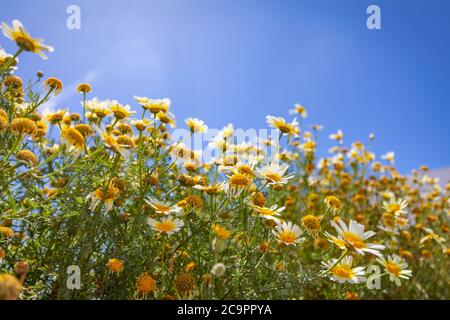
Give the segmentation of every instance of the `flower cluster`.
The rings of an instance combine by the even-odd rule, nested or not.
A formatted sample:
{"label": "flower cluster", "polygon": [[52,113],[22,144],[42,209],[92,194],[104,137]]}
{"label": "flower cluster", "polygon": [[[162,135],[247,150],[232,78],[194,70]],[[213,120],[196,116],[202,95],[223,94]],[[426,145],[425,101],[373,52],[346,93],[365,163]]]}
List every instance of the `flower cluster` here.
{"label": "flower cluster", "polygon": [[[130,106],[115,100],[100,100],[90,96],[94,90],[89,83],[80,84],[77,89],[81,102],[81,114],[66,109],[44,110],[43,105],[63,90],[63,83],[55,77],[45,78],[41,72],[27,85],[14,73],[18,68],[18,56],[25,52],[33,52],[45,57],[43,51],[51,52],[53,48],[30,36],[21,23],[15,19],[10,27],[6,22],[1,25],[4,35],[16,42],[18,49],[15,55],[0,51],[0,299],[324,299],[433,298],[448,299],[449,276],[447,239],[450,210],[450,185],[441,188],[437,180],[427,175],[428,168],[424,166],[408,176],[401,175],[393,165],[395,153],[389,152],[378,161],[370,146],[374,136],[369,137],[367,146],[359,141],[346,146],[342,130],[328,137],[336,142],[328,156],[318,159],[316,151],[322,126],[308,125],[306,108],[298,104],[290,111],[296,118],[288,120],[278,116],[267,116],[267,125],[277,132],[277,139],[263,139],[237,144],[233,125],[225,126],[208,144],[215,152],[213,158],[205,160],[200,151],[189,147],[186,141],[209,130],[202,120],[192,117],[182,122],[190,136],[184,141],[173,141],[172,136],[176,123],[171,100],[136,96]],[[77,265],[81,272],[82,287],[76,291],[67,288],[67,267]],[[379,281],[379,291],[366,283]],[[266,153],[267,146],[276,147],[273,154]]]}

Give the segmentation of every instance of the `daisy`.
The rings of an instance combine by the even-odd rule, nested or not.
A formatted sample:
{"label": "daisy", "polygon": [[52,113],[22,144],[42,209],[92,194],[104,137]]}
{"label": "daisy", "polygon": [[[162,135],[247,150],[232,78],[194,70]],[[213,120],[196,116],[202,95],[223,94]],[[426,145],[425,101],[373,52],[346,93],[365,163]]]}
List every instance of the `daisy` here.
{"label": "daisy", "polygon": [[113,208],[114,202],[117,198],[120,192],[120,190],[113,184],[115,183],[111,183],[108,187],[106,191],[102,190],[105,188],[99,188],[94,191],[87,196],[87,200],[91,199],[91,203],[90,210],[94,210],[102,201],[105,204],[106,212],[110,212]]}
{"label": "daisy", "polygon": [[267,116],[266,117],[266,121],[270,127],[277,129],[283,134],[287,134],[290,138],[293,136],[298,136],[300,131],[298,122],[297,122],[295,118],[292,123],[288,123],[284,118],[269,115]]}
{"label": "daisy", "polygon": [[401,284],[400,278],[409,279],[412,275],[412,271],[407,269],[408,265],[404,260],[404,259],[394,253],[393,255],[388,255],[387,258],[381,257],[376,260],[385,268],[385,272],[389,275],[389,279],[391,282],[395,282],[397,286],[400,286]]}
{"label": "daisy", "polygon": [[192,133],[203,133],[207,131],[208,129],[208,127],[203,121],[196,118],[187,118],[185,121],[186,124]]}
{"label": "daisy", "polygon": [[300,238],[302,231],[299,226],[296,225],[291,222],[283,222],[278,224],[272,232],[276,236],[278,241],[283,243],[287,245],[291,245],[300,244],[306,239],[304,238]]}
{"label": "daisy", "polygon": [[281,221],[279,217],[280,217],[281,212],[285,210],[285,207],[278,207],[277,205],[273,205],[270,207],[266,207],[254,205],[251,205],[251,207],[254,211],[258,213],[260,217],[265,219],[272,220],[278,223],[282,222]]}
{"label": "daisy", "polygon": [[2,29],[4,36],[14,40],[21,49],[29,52],[33,52],[39,54],[45,61],[48,57],[42,51],[53,52],[53,47],[43,44],[43,40],[38,38],[32,38],[28,32],[27,32],[22,24],[19,20],[13,20],[12,27],[5,23],[2,23],[0,27]]}
{"label": "daisy", "polygon": [[84,138],[82,134],[77,130],[71,127],[70,127],[63,129],[61,133],[61,142],[67,147],[69,152],[73,152],[76,154],[80,154],[84,148],[85,139]]}
{"label": "daisy", "polygon": [[130,108],[132,108],[128,105],[122,106],[118,101],[114,100],[110,103],[109,107],[111,111],[116,119],[121,120],[130,116],[136,113],[135,111],[131,111]]}
{"label": "daisy", "polygon": [[283,176],[290,165],[286,164],[280,165],[276,163],[270,163],[255,171],[257,176],[268,181],[268,184],[273,185],[282,185],[287,183],[289,179],[293,178],[293,175]]}
{"label": "daisy", "polygon": [[171,104],[171,100],[169,98],[157,99],[150,99],[146,97],[142,97],[136,96],[134,98],[143,108],[148,110],[153,113],[156,114],[160,112],[167,112],[169,109]]}
{"label": "daisy", "polygon": [[244,174],[238,174],[240,173],[231,175],[228,181],[224,186],[224,189],[230,197],[234,198],[239,196],[242,192],[248,188],[252,182],[251,178]]}
{"label": "daisy", "polygon": [[363,255],[367,252],[375,255],[380,257],[381,253],[377,250],[383,250],[385,247],[379,244],[366,243],[365,241],[369,238],[376,234],[372,231],[364,231],[365,227],[353,220],[350,220],[349,226],[348,228],[343,220],[339,219],[338,224],[331,220],[331,223],[338,233],[338,237],[335,237],[326,232],[325,234],[329,241],[333,243],[341,249],[352,249],[357,253]]}
{"label": "daisy", "polygon": [[175,218],[175,219],[171,216],[167,216],[162,218],[161,222],[158,221],[151,218],[148,218],[148,223],[152,228],[152,229],[161,233],[165,233],[168,235],[170,235],[180,230],[180,228],[184,226],[184,224],[182,220]]}
{"label": "daisy", "polygon": [[343,206],[341,201],[337,197],[333,196],[327,196],[324,200],[327,210],[330,210],[333,214],[337,214],[342,210]]}
{"label": "daisy", "polygon": [[446,239],[442,237],[435,233],[432,229],[428,228],[424,228],[423,230],[428,234],[420,239],[420,244],[424,244],[426,242],[433,241],[433,240],[439,244],[441,244],[447,241]]}
{"label": "daisy", "polygon": [[224,185],[223,183],[221,184],[215,184],[206,186],[200,185],[195,185],[194,188],[198,190],[200,190],[210,195],[215,195],[221,193],[224,189]]}
{"label": "daisy", "polygon": [[404,209],[407,207],[408,203],[404,200],[400,199],[390,198],[390,200],[388,201],[384,201],[383,204],[383,209],[385,209],[387,213],[393,214],[397,216],[408,213]]}
{"label": "daisy", "polygon": [[299,104],[295,104],[294,107],[294,109],[289,110],[289,113],[292,114],[299,114],[302,118],[306,118],[307,116],[307,112],[305,108],[301,105]]}
{"label": "daisy", "polygon": [[340,129],[334,134],[330,134],[329,137],[330,139],[335,140],[339,142],[341,145],[343,142],[343,133]]}
{"label": "daisy", "polygon": [[151,206],[155,211],[157,213],[169,215],[167,214],[176,214],[180,212],[181,208],[175,205],[175,206],[167,202],[160,201],[152,197],[147,200],[144,201]]}
{"label": "daisy", "polygon": [[380,157],[384,160],[390,161],[389,162],[392,164],[394,164],[395,158],[395,154],[393,151],[389,152],[388,152]]}
{"label": "daisy", "polygon": [[330,273],[330,279],[341,284],[347,282],[352,284],[356,284],[364,281],[365,279],[364,275],[365,275],[364,267],[358,267],[352,268],[353,260],[353,256],[348,255],[339,262],[338,263],[338,259],[333,259],[329,261],[323,261],[322,264],[326,271]]}

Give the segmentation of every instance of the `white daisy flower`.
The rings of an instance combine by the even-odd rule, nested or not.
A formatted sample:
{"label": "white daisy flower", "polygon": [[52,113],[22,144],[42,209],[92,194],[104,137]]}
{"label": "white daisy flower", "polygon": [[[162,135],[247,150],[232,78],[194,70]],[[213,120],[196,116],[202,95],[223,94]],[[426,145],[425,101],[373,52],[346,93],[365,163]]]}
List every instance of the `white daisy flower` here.
{"label": "white daisy flower", "polygon": [[350,249],[354,251],[359,254],[363,255],[367,252],[375,255],[381,258],[382,254],[378,250],[383,250],[385,246],[378,244],[366,243],[365,241],[369,238],[376,234],[372,231],[364,231],[365,227],[353,220],[350,221],[348,228],[344,221],[340,219],[337,225],[333,220],[331,223],[338,233],[338,237],[335,237],[326,232],[325,234],[330,242],[334,243],[337,246],[342,249]]}
{"label": "white daisy flower", "polygon": [[352,268],[353,258],[350,254],[338,262],[338,259],[332,259],[329,261],[323,261],[322,264],[325,269],[330,275],[330,279],[339,283],[343,283],[347,282],[352,284],[356,284],[365,281],[365,274],[364,267],[358,267]]}
{"label": "white daisy flower", "polygon": [[388,255],[387,258],[381,257],[376,260],[385,268],[385,272],[389,275],[390,282],[395,282],[397,286],[400,286],[401,284],[400,278],[409,279],[412,275],[412,271],[407,269],[408,265],[404,260],[404,259],[395,254],[392,255]]}
{"label": "white daisy flower", "polygon": [[165,233],[168,235],[170,235],[174,233],[179,231],[184,225],[184,222],[181,220],[169,215],[170,216],[163,217],[161,221],[161,222],[151,218],[148,218],[148,223],[152,228],[152,229],[161,233]]}
{"label": "white daisy flower", "polygon": [[170,203],[162,201],[160,201],[154,198],[151,197],[147,200],[146,198],[145,202],[151,206],[155,211],[156,213],[167,214],[165,215],[172,214],[176,214],[180,213],[181,209],[181,208],[175,205],[171,205]]}
{"label": "white daisy flower", "polygon": [[279,224],[278,224],[272,232],[276,236],[278,241],[283,243],[287,245],[291,245],[300,244],[306,239],[304,238],[300,238],[302,231],[299,226],[296,225],[291,222],[283,222]]}

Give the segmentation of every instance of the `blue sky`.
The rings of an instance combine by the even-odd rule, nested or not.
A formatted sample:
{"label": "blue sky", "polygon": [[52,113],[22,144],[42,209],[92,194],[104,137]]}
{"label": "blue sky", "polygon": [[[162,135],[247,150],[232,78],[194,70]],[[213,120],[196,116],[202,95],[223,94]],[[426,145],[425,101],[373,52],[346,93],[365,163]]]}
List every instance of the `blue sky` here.
{"label": "blue sky", "polygon": [[[318,123],[325,126],[318,147],[325,152],[331,145],[327,134],[343,129],[346,143],[356,140],[366,141],[370,132],[377,134],[372,148],[378,155],[393,149],[396,153],[396,164],[403,173],[426,163],[432,168],[450,166],[450,107],[450,18],[450,1],[352,0],[328,1],[320,0],[296,1],[254,0],[229,1],[223,0],[176,0],[56,1],[52,0],[28,1],[17,0],[1,7],[0,21],[21,20],[33,36],[41,37],[56,48],[47,62],[32,54],[22,54],[20,76],[31,78],[36,70],[43,70],[47,76],[57,76],[63,80],[65,89],[55,102],[55,108],[80,109],[79,98],[75,93],[76,84],[83,81],[92,82],[95,97],[116,99],[123,103],[133,103],[133,95],[142,95],[154,98],[170,97],[179,125],[187,116],[195,116],[204,120],[210,127],[219,128],[230,122],[241,128],[264,128],[266,114],[288,116],[288,110],[298,101],[309,110],[308,124]],[[366,29],[366,8],[371,4],[380,5],[382,15],[382,29],[373,31]],[[81,7],[81,30],[66,29],[66,9],[71,3]],[[10,52],[15,51],[15,45],[3,37],[0,44]]]}

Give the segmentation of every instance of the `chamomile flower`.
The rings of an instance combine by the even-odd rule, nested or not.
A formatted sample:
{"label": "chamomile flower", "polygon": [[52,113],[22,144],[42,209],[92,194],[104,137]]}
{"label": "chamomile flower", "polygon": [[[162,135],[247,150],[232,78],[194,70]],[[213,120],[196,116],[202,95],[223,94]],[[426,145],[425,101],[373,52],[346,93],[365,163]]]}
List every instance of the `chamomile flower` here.
{"label": "chamomile flower", "polygon": [[359,254],[363,255],[368,252],[377,256],[381,256],[379,250],[383,250],[385,247],[384,245],[368,243],[365,241],[376,234],[372,231],[364,231],[365,227],[351,219],[348,227],[342,219],[339,219],[337,225],[333,220],[331,223],[338,233],[337,237],[333,236],[326,232],[325,234],[329,241],[333,243],[341,249],[349,249]]}
{"label": "chamomile flower", "polygon": [[271,162],[261,168],[257,169],[255,173],[259,177],[266,180],[269,185],[282,185],[287,183],[289,179],[293,178],[293,175],[284,175],[289,167],[288,163],[280,165],[274,162]]}
{"label": "chamomile flower", "polygon": [[130,108],[132,108],[128,105],[124,106],[114,99],[109,105],[109,107],[112,113],[116,119],[121,120],[127,118],[132,115],[136,113],[135,111],[131,111]]}
{"label": "chamomile flower", "polygon": [[205,133],[208,129],[208,127],[203,121],[196,118],[190,118],[192,117],[185,119],[185,123],[192,133]]}
{"label": "chamomile flower", "polygon": [[391,152],[387,152],[387,153],[381,156],[382,159],[388,161],[392,164],[394,164],[395,160],[395,154],[392,150]]}
{"label": "chamomile flower", "polygon": [[150,99],[146,97],[142,97],[136,96],[134,98],[143,108],[148,110],[154,114],[158,114],[160,112],[167,112],[169,109],[171,104],[171,100],[169,98],[157,99]]}
{"label": "chamomile flower", "polygon": [[400,199],[390,198],[389,201],[384,201],[383,204],[383,209],[387,212],[396,216],[403,215],[401,214],[405,214],[408,212],[404,209],[407,207],[408,203],[404,200]]}
{"label": "chamomile flower", "polygon": [[297,103],[297,104],[294,105],[294,109],[289,110],[289,113],[292,114],[298,114],[302,117],[300,118],[306,118],[307,116],[307,112],[305,108],[301,105]]}
{"label": "chamomile flower", "polygon": [[278,241],[287,245],[292,245],[301,244],[305,239],[306,238],[301,238],[302,232],[302,231],[299,226],[296,225],[289,221],[287,222],[283,222],[278,224],[272,232],[274,234]]}
{"label": "chamomile flower", "polygon": [[36,38],[32,38],[19,20],[13,20],[12,27],[6,23],[1,23],[0,29],[2,29],[4,36],[9,38],[16,42],[16,43],[22,50],[39,54],[45,61],[48,57],[42,51],[53,52],[53,47],[44,44],[42,39]]}
{"label": "chamomile flower", "polygon": [[267,116],[266,117],[266,121],[270,127],[277,129],[283,134],[285,134],[289,136],[289,138],[292,138],[292,136],[298,136],[300,131],[298,122],[297,122],[295,118],[292,123],[288,123],[284,118],[269,115]]}
{"label": "chamomile flower", "polygon": [[254,205],[251,205],[251,207],[261,218],[276,221],[274,222],[280,223],[281,221],[280,219],[281,215],[280,215],[285,209],[285,207],[279,207],[275,204],[270,207],[266,207]]}
{"label": "chamomile flower", "polygon": [[335,140],[339,142],[341,145],[343,142],[343,132],[340,130],[338,130],[337,133],[334,134],[330,134],[329,137],[330,139]]}
{"label": "chamomile flower", "polygon": [[397,286],[401,286],[401,279],[409,279],[412,275],[412,271],[407,269],[408,265],[403,258],[395,254],[389,255],[385,258],[383,257],[377,258],[377,262],[378,262],[384,267],[385,271],[389,276],[390,282],[395,282]]}
{"label": "chamomile flower", "polygon": [[105,188],[97,188],[94,192],[90,193],[87,197],[88,201],[90,199],[91,201],[90,210],[94,210],[99,204],[103,202],[105,206],[107,212],[111,211],[113,209],[114,201],[116,200],[120,193],[120,189],[119,189],[112,183],[110,183],[108,187],[107,187],[105,191]]}
{"label": "chamomile flower", "polygon": [[334,281],[342,284],[346,282],[353,284],[356,284],[364,281],[365,279],[364,275],[365,275],[364,267],[353,267],[353,256],[348,255],[338,262],[338,259],[332,259],[329,261],[323,261],[322,264],[325,270],[329,273],[330,279]]}
{"label": "chamomile flower", "polygon": [[181,209],[181,208],[175,205],[171,205],[170,203],[162,201],[160,201],[154,198],[150,197],[150,198],[145,200],[145,202],[151,206],[154,210],[157,213],[169,215],[167,214],[176,214],[180,213]]}
{"label": "chamomile flower", "polygon": [[160,222],[156,220],[149,217],[147,221],[150,226],[151,226],[153,230],[170,235],[174,233],[179,231],[184,225],[183,221],[177,218],[172,218],[174,217],[170,215],[165,217],[163,217]]}

